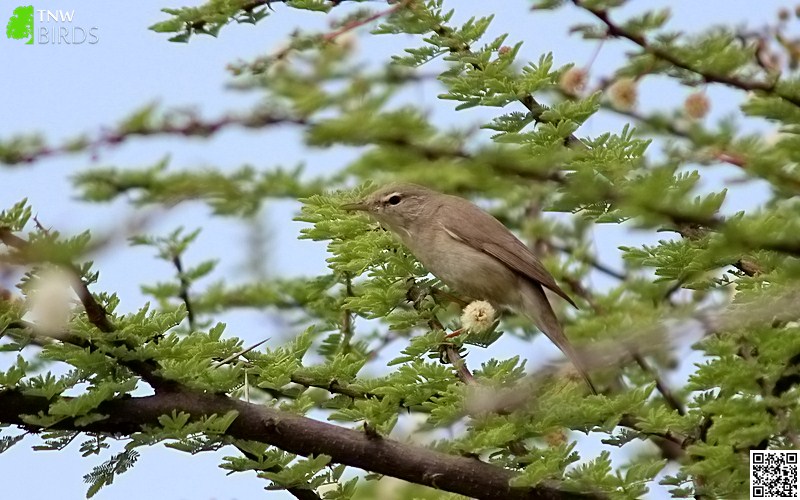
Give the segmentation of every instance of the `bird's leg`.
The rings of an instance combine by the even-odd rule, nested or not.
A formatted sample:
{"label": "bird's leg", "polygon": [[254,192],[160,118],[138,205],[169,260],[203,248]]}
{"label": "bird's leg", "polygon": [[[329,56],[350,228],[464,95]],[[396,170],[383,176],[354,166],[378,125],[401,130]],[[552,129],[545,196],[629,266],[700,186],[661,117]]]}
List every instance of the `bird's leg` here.
{"label": "bird's leg", "polygon": [[439,304],[443,301],[457,304],[462,309],[469,304],[469,301],[457,296],[442,289],[437,287],[431,286],[429,292],[429,294],[433,297],[435,302]]}

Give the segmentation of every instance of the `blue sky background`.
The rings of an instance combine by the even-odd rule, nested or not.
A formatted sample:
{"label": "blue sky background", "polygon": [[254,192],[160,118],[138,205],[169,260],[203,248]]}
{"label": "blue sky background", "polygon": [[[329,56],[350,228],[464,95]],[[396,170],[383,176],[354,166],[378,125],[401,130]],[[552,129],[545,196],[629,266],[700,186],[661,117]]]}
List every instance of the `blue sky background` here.
{"label": "blue sky background", "polygon": [[[33,5],[38,8],[75,10],[75,26],[98,26],[99,43],[92,45],[27,46],[0,36],[0,137],[39,130],[55,143],[83,132],[98,133],[145,103],[158,102],[167,107],[192,107],[210,119],[232,109],[245,111],[259,100],[259,95],[226,90],[226,64],[275,51],[296,27],[325,29],[328,20],[321,14],[299,13],[276,3],[274,14],[257,25],[232,25],[223,29],[218,39],[197,36],[188,44],[168,43],[165,36],[146,30],[149,25],[165,18],[159,9],[199,4],[188,0],[145,0],[137,3],[47,0]],[[85,154],[47,159],[32,165],[0,170],[0,210],[27,196],[43,224],[71,235],[91,227],[99,235],[110,231],[135,212],[123,201],[100,207],[76,201],[70,178],[75,173],[92,166],[138,167],[152,164],[169,154],[172,169],[199,169],[210,165],[229,170],[247,163],[261,169],[306,164],[309,175],[336,170],[354,158],[357,152],[343,148],[311,150],[303,145],[297,128],[280,127],[254,131],[231,128],[208,139],[137,138],[118,147],[101,149],[94,157]],[[96,495],[101,500],[144,497],[154,500],[179,499],[291,498],[282,493],[264,493],[265,482],[245,473],[228,477],[217,466],[221,453],[194,457],[161,447],[145,450],[136,467]],[[475,15],[497,14],[486,40],[508,31],[508,42],[525,41],[519,60],[537,60],[540,54],[553,51],[557,64],[586,64],[595,46],[567,33],[571,23],[590,21],[569,8],[559,13],[529,13],[526,2],[462,0],[445,4],[458,9],[454,23]],[[81,477],[107,457],[82,459],[75,444],[62,453],[30,451],[37,440],[32,437],[0,456],[0,469],[5,475],[4,498],[83,498],[87,489]],[[243,269],[248,226],[232,219],[210,220],[208,209],[198,204],[184,204],[162,215],[149,227],[150,234],[163,234],[181,225],[204,230],[186,258],[189,265],[207,258],[223,258],[213,278],[246,279]],[[95,268],[102,273],[95,290],[117,291],[122,300],[121,311],[137,310],[145,300],[139,285],[172,278],[173,270],[165,263],[154,260],[152,249],[119,245],[97,254]],[[311,275],[325,271],[325,245],[295,239],[302,225],[291,220],[299,205],[294,201],[268,203],[260,219],[270,233],[268,270],[277,274]],[[691,1],[668,2],[674,14],[671,26],[688,32],[716,23],[745,23],[757,28],[773,20],[777,6],[787,2],[737,0]],[[493,115],[492,109],[454,113],[453,103],[439,101],[437,84],[427,81],[402,94],[430,111],[437,124],[479,125]],[[269,337],[276,343],[297,333],[262,313],[240,312],[226,316],[227,333],[251,343]],[[618,245],[652,242],[652,235],[613,227],[597,228],[596,248],[603,260],[619,267]],[[379,61],[421,43],[415,37],[360,37],[357,51],[367,61]],[[688,91],[655,81],[642,86],[640,100],[643,109],[680,104]],[[735,110],[743,94],[711,86],[708,91],[713,103],[711,121]],[[594,64],[593,73],[606,75],[632,46],[621,42],[609,41]],[[476,349],[470,354],[470,363],[532,349],[511,337],[495,343],[488,352]],[[762,199],[766,192],[758,186],[733,188],[725,211],[747,208]],[[578,133],[590,136],[621,131],[624,121],[606,114],[593,117]],[[735,169],[714,168],[704,181],[707,189],[716,189],[735,175]],[[556,349],[538,338],[534,347],[545,358],[558,358]],[[0,22],[4,35],[6,22],[17,2],[0,4]],[[656,3],[631,1],[629,11],[641,10]],[[345,15],[350,5],[334,9],[334,16]],[[12,357],[0,357],[0,369],[6,369]],[[580,447],[591,452],[596,445],[588,439]],[[671,377],[679,382],[690,364]],[[369,2],[377,10],[383,3]]]}

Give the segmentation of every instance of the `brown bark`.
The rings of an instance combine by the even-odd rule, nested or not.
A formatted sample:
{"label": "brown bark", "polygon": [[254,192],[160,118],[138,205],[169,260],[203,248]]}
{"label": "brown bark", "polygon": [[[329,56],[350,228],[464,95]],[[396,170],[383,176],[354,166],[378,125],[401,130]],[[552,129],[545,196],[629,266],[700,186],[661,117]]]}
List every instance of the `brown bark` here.
{"label": "brown bark", "polygon": [[[73,419],[62,420],[49,428],[127,435],[141,430],[143,425],[158,425],[158,417],[175,411],[189,413],[194,418],[213,414],[222,415],[234,409],[239,415],[225,433],[229,436],[238,439],[260,441],[302,456],[325,454],[331,456],[334,462],[475,498],[488,499],[578,499],[601,498],[601,495],[569,492],[548,486],[532,488],[513,488],[508,485],[515,472],[471,458],[451,455],[353,430],[219,395],[182,390],[141,397],[128,397],[105,402],[97,409],[97,413],[108,415],[106,419],[81,427],[76,426]],[[22,421],[20,415],[47,412],[50,402],[44,397],[24,395],[16,391],[0,391],[0,422],[33,429]]]}

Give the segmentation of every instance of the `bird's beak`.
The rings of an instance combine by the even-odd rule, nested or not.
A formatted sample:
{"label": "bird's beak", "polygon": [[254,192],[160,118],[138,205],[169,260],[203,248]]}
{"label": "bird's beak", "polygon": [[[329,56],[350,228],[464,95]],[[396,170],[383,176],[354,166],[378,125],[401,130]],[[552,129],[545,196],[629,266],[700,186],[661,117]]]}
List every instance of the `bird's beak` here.
{"label": "bird's beak", "polygon": [[348,203],[344,204],[340,206],[343,210],[354,211],[368,211],[368,204],[364,201],[358,201],[360,202]]}

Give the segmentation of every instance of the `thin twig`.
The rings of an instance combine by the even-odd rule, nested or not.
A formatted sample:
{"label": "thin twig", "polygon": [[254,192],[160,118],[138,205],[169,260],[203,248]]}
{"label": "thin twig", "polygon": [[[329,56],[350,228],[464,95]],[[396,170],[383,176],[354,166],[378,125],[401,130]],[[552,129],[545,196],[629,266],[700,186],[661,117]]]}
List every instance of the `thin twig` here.
{"label": "thin twig", "polygon": [[382,350],[386,347],[392,342],[398,338],[398,336],[390,332],[381,337],[379,344],[369,351],[367,355],[367,360],[373,360],[377,358],[380,354]]}
{"label": "thin twig", "polygon": [[179,292],[179,297],[184,303],[187,313],[187,319],[190,331],[194,331],[195,327],[195,319],[194,310],[189,295],[189,288],[190,284],[189,281],[184,273],[182,262],[180,255],[176,253],[171,260],[177,271],[180,285]]}
{"label": "thin twig", "polygon": [[682,416],[686,415],[686,410],[683,404],[677,399],[658,373],[654,368],[652,368],[642,355],[637,352],[631,352],[633,358],[644,372],[654,379],[658,391],[670,406]]}
{"label": "thin twig", "polygon": [[[340,352],[343,354],[347,354],[352,349],[350,344],[354,333],[352,313],[347,307],[344,307],[342,312],[341,331]],[[345,274],[345,290],[346,298],[354,297],[351,278],[349,274]]]}
{"label": "thin twig", "polygon": [[581,282],[577,277],[570,275],[566,275],[562,278],[566,283],[574,294],[584,299],[596,314],[601,315],[606,312],[604,308],[597,303],[594,296]]}
{"label": "thin twig", "polygon": [[444,347],[444,351],[451,365],[453,365],[456,371],[456,374],[461,381],[469,385],[477,384],[477,381],[467,366],[464,360],[459,353],[457,349],[453,344],[447,343]]}
{"label": "thin twig", "polygon": [[390,15],[405,7],[409,0],[405,0],[400,2],[399,2],[391,8],[376,12],[362,19],[355,19],[350,21],[336,30],[327,34],[322,37],[323,41],[330,42],[343,34],[382,18]]}
{"label": "thin twig", "polygon": [[567,245],[562,245],[548,241],[548,246],[563,253],[568,254],[589,265],[598,271],[620,281],[626,281],[630,278],[626,272],[618,271],[603,263],[594,257],[591,256],[584,253],[578,253],[577,248]]}
{"label": "thin twig", "polygon": [[[440,353],[444,354],[450,364],[455,368],[457,377],[466,384],[473,384],[477,382],[453,343],[443,342],[440,347]],[[415,309],[419,310],[421,300],[428,295],[435,297],[430,290],[424,290],[416,285],[412,277],[407,294],[407,299],[412,302]],[[445,332],[445,328],[437,318],[434,316],[428,320],[428,325],[431,330],[437,330]]]}
{"label": "thin twig", "polygon": [[[473,384],[477,383],[473,375],[469,369],[455,346],[452,343],[446,342],[442,345],[442,349],[451,365],[455,368],[457,377],[466,384]],[[447,331],[438,319],[434,317],[428,322],[430,327],[435,330]]]}
{"label": "thin twig", "polygon": [[[330,32],[319,35],[317,39],[324,43],[330,43],[340,36],[379,19],[395,13],[408,4],[410,0],[402,0],[392,7],[369,15],[360,19],[352,19],[342,26]],[[308,46],[305,42],[299,45],[291,43],[266,57],[257,60],[262,64],[266,64],[277,61],[284,60],[297,50],[302,50]]]}

